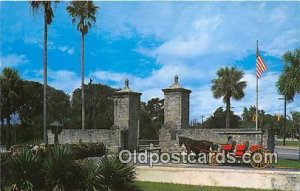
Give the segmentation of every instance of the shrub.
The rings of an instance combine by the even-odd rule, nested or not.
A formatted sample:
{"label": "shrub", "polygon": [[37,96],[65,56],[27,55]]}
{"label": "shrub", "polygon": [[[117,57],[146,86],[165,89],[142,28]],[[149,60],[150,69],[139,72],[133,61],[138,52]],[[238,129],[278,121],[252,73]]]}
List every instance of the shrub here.
{"label": "shrub", "polygon": [[116,191],[121,190],[125,190],[129,185],[129,183],[132,183],[135,179],[135,173],[134,166],[122,163],[116,156],[112,156],[108,157],[106,154],[102,159],[99,164],[100,168],[100,177],[102,188],[110,190],[114,190]]}
{"label": "shrub", "polygon": [[[78,144],[65,144],[68,145],[73,151],[73,155],[74,159],[81,159],[91,157],[99,157],[103,156],[106,152],[106,148],[104,144],[102,143],[82,143]],[[46,145],[42,144],[38,145],[16,145],[11,147],[8,151],[8,152],[13,154],[14,153],[18,152],[23,149],[31,149],[41,157],[44,158],[48,151],[52,149],[56,145],[50,144]]]}
{"label": "shrub", "polygon": [[103,156],[106,152],[106,148],[104,144],[102,143],[83,143],[79,144],[72,144],[71,147],[73,148],[76,160],[77,159],[81,159],[91,157],[99,157]]}
{"label": "shrub", "polygon": [[26,191],[33,190],[33,188],[37,189],[42,185],[44,180],[43,177],[41,170],[41,162],[39,158],[31,150],[27,149],[22,149],[22,150],[16,153],[12,154],[7,157],[7,162],[5,166],[5,167],[7,171],[8,182],[14,190],[22,190]]}
{"label": "shrub", "polygon": [[80,170],[82,178],[81,185],[81,186],[83,190],[92,191],[96,191],[101,189],[101,187],[99,183],[100,182],[99,171],[100,173],[100,168],[97,162],[87,159],[88,160],[83,160],[81,164],[80,162]]}
{"label": "shrub", "polygon": [[51,190],[74,190],[79,187],[80,173],[79,168],[77,164],[75,163],[74,158],[74,153],[70,146],[66,145],[60,146],[62,145],[55,145],[54,147],[49,149],[45,158],[44,164],[43,165],[45,173],[46,183],[47,187]]}

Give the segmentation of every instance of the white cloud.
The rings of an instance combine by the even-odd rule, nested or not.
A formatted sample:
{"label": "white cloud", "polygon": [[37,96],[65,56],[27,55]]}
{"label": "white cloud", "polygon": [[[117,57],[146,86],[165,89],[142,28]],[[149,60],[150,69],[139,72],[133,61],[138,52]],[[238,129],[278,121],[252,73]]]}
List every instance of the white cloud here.
{"label": "white cloud", "polygon": [[80,81],[81,83],[80,77],[76,73],[71,71],[65,70],[54,71],[50,70],[48,75],[49,77],[49,85],[50,85],[58,89],[66,91],[69,95],[70,94],[77,88],[80,87]]}
{"label": "white cloud", "polygon": [[[293,49],[300,45],[299,32],[298,27],[300,24],[300,18],[296,16],[298,13],[297,4],[290,2],[286,3],[235,2],[171,2],[150,3],[146,3],[138,3],[137,5],[121,4],[114,5],[106,4],[102,5],[103,10],[109,10],[109,13],[104,11],[99,14],[107,19],[98,19],[98,25],[103,29],[94,31],[97,33],[105,31],[111,36],[111,40],[115,40],[138,35],[143,38],[147,37],[162,42],[157,46],[147,50],[147,47],[138,47],[141,53],[155,58],[159,64],[169,64],[170,59],[196,59],[199,61],[206,61],[208,57],[217,57],[219,62],[213,64],[227,63],[245,57],[250,52],[255,53],[257,39],[260,43],[260,49],[273,56],[280,57],[286,50]],[[112,14],[117,12],[126,14]]]}
{"label": "white cloud", "polygon": [[0,67],[14,67],[24,64],[28,63],[29,61],[26,56],[27,55],[22,54],[18,55],[20,54],[8,54],[10,55],[2,56],[0,58]]}
{"label": "white cloud", "polygon": [[[92,77],[96,83],[102,82],[100,83],[114,84],[114,87],[121,88],[124,86],[124,79],[129,77],[131,89],[142,93],[142,101],[148,101],[149,99],[158,97],[163,99],[163,92],[160,90],[169,86],[172,84],[174,74],[179,74],[181,84],[184,87],[192,90],[190,101],[190,113],[191,119],[200,119],[202,114],[208,117],[214,112],[216,108],[226,106],[221,99],[214,99],[211,90],[211,79],[215,77],[213,72],[204,76],[202,80],[201,75],[197,75],[197,71],[193,71],[193,69],[179,68],[175,66],[168,65],[159,70],[153,72],[150,76],[143,78],[136,77],[132,75],[124,73],[118,73],[106,71],[97,71],[91,74]],[[279,72],[266,72],[259,80],[259,109],[262,109],[271,114],[283,112],[283,101],[278,99],[279,97],[275,84],[278,78]],[[251,105],[255,105],[256,87],[256,79],[255,74],[251,71],[246,71],[243,80],[247,81],[247,86],[245,90],[245,97],[241,100],[238,101],[232,100],[233,111],[238,114],[242,113],[244,107],[250,107]],[[289,103],[287,107],[288,111],[300,111],[300,96],[297,96],[294,102]],[[202,82],[206,81],[206,83]]]}
{"label": "white cloud", "polygon": [[[67,94],[71,95],[73,91],[77,88],[79,88],[81,83],[81,79],[79,75],[72,71],[66,70],[59,70],[55,71],[49,68],[48,69],[48,85],[49,85],[57,89],[65,91]],[[27,70],[22,73],[22,77],[28,80],[36,81],[42,83],[43,83],[43,70]],[[87,77],[86,79],[86,84],[87,82]]]}
{"label": "white cloud", "polygon": [[56,48],[59,48],[57,49],[63,52],[66,52],[71,55],[74,53],[74,48],[73,47],[65,46],[60,46]]}
{"label": "white cloud", "polygon": [[[75,50],[73,47],[66,45],[57,45],[53,42],[52,41],[48,41],[48,49],[51,50],[58,50],[62,52],[65,52],[71,55],[73,55]],[[43,41],[41,39],[31,36],[29,36],[24,38],[24,42],[27,44],[32,44],[36,45],[42,49],[43,49]]]}

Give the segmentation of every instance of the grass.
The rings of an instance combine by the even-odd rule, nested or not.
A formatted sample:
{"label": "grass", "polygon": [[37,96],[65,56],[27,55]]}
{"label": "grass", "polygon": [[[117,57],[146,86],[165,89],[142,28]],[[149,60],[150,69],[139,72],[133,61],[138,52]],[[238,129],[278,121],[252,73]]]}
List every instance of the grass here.
{"label": "grass", "polygon": [[278,159],[278,163],[274,165],[276,166],[274,167],[278,167],[293,168],[300,168],[300,160],[284,159]]}
{"label": "grass", "polygon": [[[140,187],[142,191],[186,191],[259,191],[259,189],[248,189],[244,188],[228,187],[222,187],[202,186],[187,185],[179,184],[162,183],[150,182],[139,182],[139,181],[135,183],[138,187]],[[260,190],[263,191],[267,191],[265,190]]]}
{"label": "grass", "polygon": [[[286,141],[286,146],[299,147],[299,141],[298,140],[296,141]],[[276,145],[279,146],[283,146],[283,141],[276,141]]]}

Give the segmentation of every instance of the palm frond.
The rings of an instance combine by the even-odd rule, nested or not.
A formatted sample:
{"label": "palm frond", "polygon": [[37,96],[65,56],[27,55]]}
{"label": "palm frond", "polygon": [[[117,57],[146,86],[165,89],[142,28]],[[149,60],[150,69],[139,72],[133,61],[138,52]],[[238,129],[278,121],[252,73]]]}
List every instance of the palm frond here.
{"label": "palm frond", "polygon": [[99,7],[94,5],[95,4],[91,1],[72,1],[66,9],[71,17],[72,18],[72,22],[73,24],[77,23],[77,30],[84,34],[84,35],[88,33],[88,31],[96,21],[96,16],[95,16]]}

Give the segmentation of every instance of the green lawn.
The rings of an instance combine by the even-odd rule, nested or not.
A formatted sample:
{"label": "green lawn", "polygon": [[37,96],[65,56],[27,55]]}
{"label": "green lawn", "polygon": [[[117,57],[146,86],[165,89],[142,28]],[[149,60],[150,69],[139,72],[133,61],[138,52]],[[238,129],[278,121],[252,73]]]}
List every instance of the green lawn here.
{"label": "green lawn", "polygon": [[[161,183],[147,182],[136,182],[135,184],[143,191],[258,191],[258,189],[246,189],[230,187],[220,187],[200,186],[187,185],[177,184]],[[265,191],[267,190],[262,190]]]}
{"label": "green lawn", "polygon": [[[288,146],[299,147],[299,141],[286,141],[286,146]],[[278,141],[277,140],[276,145],[281,146],[283,145],[283,141]]]}
{"label": "green lawn", "polygon": [[284,159],[278,159],[278,163],[274,165],[276,166],[274,167],[280,167],[295,168],[300,168],[300,160]]}

